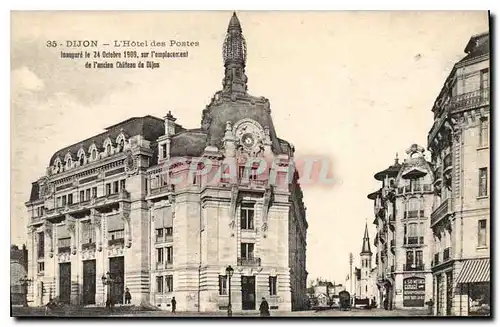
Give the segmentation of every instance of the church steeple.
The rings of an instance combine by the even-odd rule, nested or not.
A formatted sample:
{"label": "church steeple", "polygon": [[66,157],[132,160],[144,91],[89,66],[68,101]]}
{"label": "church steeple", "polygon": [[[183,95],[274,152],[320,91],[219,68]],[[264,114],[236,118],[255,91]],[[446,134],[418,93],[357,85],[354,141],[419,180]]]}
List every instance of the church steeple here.
{"label": "church steeple", "polygon": [[365,230],[363,240],[362,250],[360,254],[363,255],[363,254],[367,254],[372,255],[372,253],[370,247],[370,241],[368,232],[367,223],[365,223]]}
{"label": "church steeple", "polygon": [[229,23],[226,36],[223,45],[223,58],[225,70],[225,75],[223,81],[223,93],[235,93],[246,94],[247,88],[247,78],[245,74],[246,57],[247,55],[246,42],[243,36],[241,26],[238,18],[235,12],[234,12]]}

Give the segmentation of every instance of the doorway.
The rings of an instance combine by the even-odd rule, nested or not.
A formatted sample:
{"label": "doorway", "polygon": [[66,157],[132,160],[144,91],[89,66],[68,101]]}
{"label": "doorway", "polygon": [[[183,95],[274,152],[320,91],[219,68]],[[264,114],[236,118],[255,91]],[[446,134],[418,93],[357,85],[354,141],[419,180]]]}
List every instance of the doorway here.
{"label": "doorway", "polygon": [[255,298],[255,276],[242,276],[241,279],[242,304],[242,309],[245,310],[255,310],[256,299]]}
{"label": "doorway", "polygon": [[109,296],[113,299],[113,304],[123,304],[124,284],[124,257],[114,257],[109,259],[109,271],[113,281],[110,286],[109,292]]}
{"label": "doorway", "polygon": [[70,304],[71,294],[71,263],[60,263],[59,266],[59,297],[61,302],[68,304]]}
{"label": "doorway", "polygon": [[96,260],[87,260],[83,262],[83,304],[86,305],[95,304],[96,286]]}

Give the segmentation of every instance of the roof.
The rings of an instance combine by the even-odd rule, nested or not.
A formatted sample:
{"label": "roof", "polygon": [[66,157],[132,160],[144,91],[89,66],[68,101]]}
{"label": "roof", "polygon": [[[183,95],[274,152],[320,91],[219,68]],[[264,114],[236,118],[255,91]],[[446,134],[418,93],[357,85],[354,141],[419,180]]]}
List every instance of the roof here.
{"label": "roof", "polygon": [[392,177],[396,177],[398,174],[401,168],[401,164],[398,161],[398,159],[396,159],[394,164],[390,166],[386,169],[379,172],[374,175],[374,177],[375,179],[380,181],[384,180],[386,176]]}
{"label": "roof", "polygon": [[201,156],[206,146],[207,140],[207,134],[199,129],[195,129],[191,130],[188,130],[178,134],[174,135],[171,140],[170,155],[172,157],[178,157],[182,156],[191,157],[197,157]]}
{"label": "roof", "polygon": [[79,142],[66,147],[57,151],[50,159],[49,165],[52,166],[56,158],[60,156],[61,160],[69,152],[75,159],[80,148],[82,148],[87,152],[94,142],[98,148],[101,149],[104,142],[108,137],[113,141],[117,138],[120,133],[123,132],[127,138],[138,135],[142,135],[147,141],[154,142],[159,136],[164,135],[165,129],[164,124],[164,120],[150,115],[147,115],[142,117],[133,117],[121,122],[106,128],[105,132],[101,133]]}
{"label": "roof", "polygon": [[30,196],[30,197],[29,201],[31,202],[35,201],[39,199],[39,186],[38,182],[33,182],[32,185]]}
{"label": "roof", "polygon": [[[467,54],[467,56],[466,56],[460,60],[457,64],[459,64],[475,58],[478,57],[488,54],[490,49],[489,38],[489,34],[487,33],[480,38],[479,37],[474,39],[472,37],[471,39],[465,50]],[[472,40],[474,40],[473,44],[471,45]]]}

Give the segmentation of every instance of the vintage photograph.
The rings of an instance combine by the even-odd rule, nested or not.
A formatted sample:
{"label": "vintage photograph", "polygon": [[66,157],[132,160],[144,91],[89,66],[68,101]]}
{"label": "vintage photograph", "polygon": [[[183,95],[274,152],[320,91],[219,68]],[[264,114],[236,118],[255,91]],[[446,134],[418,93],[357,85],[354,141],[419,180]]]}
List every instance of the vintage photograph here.
{"label": "vintage photograph", "polygon": [[12,317],[217,317],[223,318],[328,317],[490,317],[491,294],[490,265],[491,240],[490,99],[490,15],[484,11],[233,11],[11,11],[11,194],[10,301]]}

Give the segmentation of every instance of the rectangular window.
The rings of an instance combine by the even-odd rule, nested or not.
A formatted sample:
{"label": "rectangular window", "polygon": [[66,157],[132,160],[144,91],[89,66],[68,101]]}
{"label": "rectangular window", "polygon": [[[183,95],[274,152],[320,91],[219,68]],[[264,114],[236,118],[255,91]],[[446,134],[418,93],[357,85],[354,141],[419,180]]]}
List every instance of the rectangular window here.
{"label": "rectangular window", "polygon": [[108,183],[106,185],[106,195],[110,195],[111,193],[111,185],[112,184]]}
{"label": "rectangular window", "polygon": [[126,180],[120,180],[120,191],[125,190],[126,186]]}
{"label": "rectangular window", "polygon": [[44,251],[45,247],[44,242],[44,232],[39,232],[37,235],[37,258],[39,259],[44,258]]}
{"label": "rectangular window", "polygon": [[162,158],[165,159],[167,158],[167,148],[166,144],[162,144],[164,145],[161,145],[162,153]]}
{"label": "rectangular window", "polygon": [[241,229],[246,230],[253,230],[254,228],[254,210],[255,212],[254,204],[242,204],[241,210],[240,211],[241,225]]}
{"label": "rectangular window", "polygon": [[95,232],[94,227],[91,222],[86,222],[82,224],[82,236],[83,240],[82,240],[84,244],[86,243],[88,244],[93,243],[95,238],[94,237]]}
{"label": "rectangular window", "polygon": [[160,229],[156,229],[156,242],[163,242],[164,238],[163,228],[158,228]]}
{"label": "rectangular window", "polygon": [[241,258],[246,259],[253,259],[254,257],[254,243],[241,243]]}
{"label": "rectangular window", "polygon": [[90,189],[86,189],[85,192],[85,198],[86,200],[90,200]]}
{"label": "rectangular window", "polygon": [[118,181],[114,181],[113,184],[113,193],[118,193],[119,191],[119,183]]}
{"label": "rectangular window", "polygon": [[487,245],[487,220],[485,219],[483,219],[478,221],[478,247],[486,247]]}
{"label": "rectangular window", "polygon": [[92,187],[92,198],[97,198],[97,187]]}
{"label": "rectangular window", "polygon": [[61,197],[57,197],[56,200],[56,206],[59,207],[61,206]]}
{"label": "rectangular window", "polygon": [[44,271],[44,262],[38,262],[37,268],[37,272],[39,273],[43,273]]}
{"label": "rectangular window", "polygon": [[173,227],[169,227],[165,228],[166,237],[167,236],[172,236],[173,234]]}
{"label": "rectangular window", "polygon": [[220,275],[219,278],[219,295],[228,295],[227,284],[227,276],[223,275]]}
{"label": "rectangular window", "polygon": [[489,122],[487,118],[480,120],[480,129],[479,133],[480,139],[479,146],[482,147],[487,147],[489,143]]}
{"label": "rectangular window", "polygon": [[407,251],[406,256],[406,263],[407,269],[411,268],[414,262],[414,252],[412,251]]}
{"label": "rectangular window", "polygon": [[415,251],[415,265],[418,267],[422,265],[423,265],[423,252],[424,251],[419,250]]}
{"label": "rectangular window", "polygon": [[276,295],[277,295],[277,277],[275,276],[270,276],[269,279],[269,291],[271,296]]}
{"label": "rectangular window", "polygon": [[487,191],[488,183],[488,175],[487,168],[480,168],[479,171],[479,195],[480,197],[489,195],[488,194],[488,189]]}
{"label": "rectangular window", "polygon": [[163,288],[164,290],[163,283],[163,276],[157,276],[156,279],[156,292],[159,293],[163,293]]}
{"label": "rectangular window", "polygon": [[484,90],[489,88],[489,70],[487,69],[482,69],[480,73],[481,84],[480,86],[481,90]]}
{"label": "rectangular window", "polygon": [[71,193],[69,194],[68,195],[68,203],[69,205],[73,204],[73,194]]}
{"label": "rectangular window", "polygon": [[157,248],[156,251],[157,252],[156,255],[156,262],[158,263],[162,263],[164,260],[164,253],[163,248]]}
{"label": "rectangular window", "polygon": [[66,195],[65,195],[61,197],[62,201],[62,206],[65,206],[67,203],[67,199]]}
{"label": "rectangular window", "polygon": [[79,198],[80,202],[86,201],[85,200],[85,191],[83,190],[82,189],[79,193]]}
{"label": "rectangular window", "polygon": [[173,276],[171,275],[167,275],[166,277],[165,275],[166,292],[169,293],[169,292],[173,292],[174,289],[173,284]]}
{"label": "rectangular window", "polygon": [[167,264],[171,264],[173,261],[173,247],[166,247],[166,260]]}

